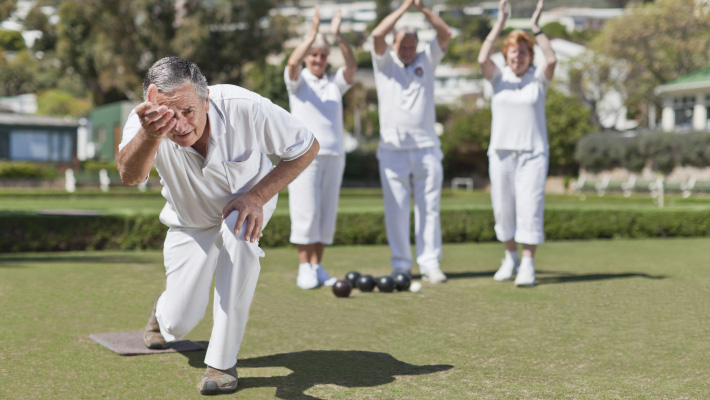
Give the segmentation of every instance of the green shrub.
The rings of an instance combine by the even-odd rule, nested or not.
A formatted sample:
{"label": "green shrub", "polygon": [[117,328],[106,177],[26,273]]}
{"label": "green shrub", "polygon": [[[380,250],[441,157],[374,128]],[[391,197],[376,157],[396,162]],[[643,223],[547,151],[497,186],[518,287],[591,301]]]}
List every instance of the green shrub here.
{"label": "green shrub", "polygon": [[20,31],[10,30],[0,30],[0,48],[9,51],[17,51],[24,50],[26,46],[24,39]]}
{"label": "green shrub", "polygon": [[60,175],[55,167],[40,164],[25,162],[0,162],[0,179],[54,179]]}
{"label": "green shrub", "polygon": [[[161,249],[168,229],[158,221],[158,215],[114,216],[63,216],[10,213],[0,213],[0,252],[57,251],[115,249]],[[643,210],[634,211],[622,210],[580,210],[546,210],[545,221],[546,240],[567,240],[615,238],[689,237],[710,235],[710,210],[677,211]],[[445,243],[478,242],[495,241],[493,213],[490,209],[474,210],[455,210],[443,211],[441,215],[442,237]],[[387,243],[383,215],[379,213],[339,214],[334,245],[366,245]],[[260,245],[265,248],[289,245],[290,221],[287,215],[273,216],[265,228]]]}
{"label": "green shrub", "polygon": [[623,136],[617,133],[601,133],[584,136],[577,143],[575,151],[575,158],[583,168],[593,171],[607,170],[619,167],[634,171],[641,171],[648,161],[653,170],[669,174],[676,166],[707,167],[710,163],[710,132],[671,133],[667,132],[645,132],[632,137]]}

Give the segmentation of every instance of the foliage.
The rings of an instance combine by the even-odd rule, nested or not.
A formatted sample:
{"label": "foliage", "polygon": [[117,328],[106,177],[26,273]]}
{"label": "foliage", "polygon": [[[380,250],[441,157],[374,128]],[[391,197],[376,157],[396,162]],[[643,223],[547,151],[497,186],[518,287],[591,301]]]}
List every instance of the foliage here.
{"label": "foliage", "polygon": [[596,53],[623,62],[625,77],[622,84],[629,109],[641,111],[639,121],[646,122],[646,103],[655,98],[654,91],[655,87],[687,74],[710,64],[710,54],[707,50],[710,46],[710,11],[706,3],[693,0],[657,0],[651,3],[631,3],[626,14],[607,23],[599,35],[591,44],[592,48]]}
{"label": "foliage", "polygon": [[376,156],[376,150],[365,147],[366,148],[361,147],[352,152],[346,154],[346,161],[343,179],[346,182],[355,182],[359,184],[368,183],[379,183],[379,163]]}
{"label": "foliage", "polygon": [[53,179],[57,177],[58,173],[56,169],[50,166],[35,163],[17,162],[0,162],[0,179]]}
{"label": "foliage", "polygon": [[541,28],[549,38],[558,38],[569,39],[570,35],[567,31],[566,27],[558,22],[549,22],[541,27]]}
{"label": "foliage", "polygon": [[11,14],[11,13],[15,11],[17,6],[17,0],[0,0],[0,21],[3,21],[8,18]]}
{"label": "foliage", "polygon": [[289,109],[289,100],[285,85],[284,76],[284,72],[287,59],[285,58],[280,66],[275,66],[265,62],[253,63],[249,63],[244,66],[244,87],[257,93],[267,98],[277,105],[287,110]]}
{"label": "foliage", "polygon": [[28,93],[33,93],[37,87],[34,78],[37,67],[35,58],[26,50],[18,51],[13,58],[7,58],[0,48],[0,96],[15,96]]}
{"label": "foliage", "polygon": [[549,163],[550,175],[566,175],[575,174],[578,168],[574,155],[575,147],[578,140],[592,131],[593,127],[589,122],[590,116],[590,111],[574,97],[565,95],[559,91],[549,88],[546,99],[546,115],[550,162]]}
{"label": "foliage", "polygon": [[40,1],[34,7],[30,9],[23,22],[25,29],[30,30],[39,30],[42,34],[40,38],[36,39],[32,47],[36,51],[40,51],[44,52],[53,50],[56,45],[57,35],[56,26],[50,23],[48,18],[42,11]]}
{"label": "foliage", "polygon": [[[476,61],[482,45],[482,41],[476,40],[461,41],[459,40],[454,40],[450,42],[449,47],[443,59],[443,63],[449,63],[455,65],[473,65],[477,63]],[[478,66],[476,65],[476,71],[478,71]]]}
{"label": "foliage", "polygon": [[177,55],[197,63],[211,84],[224,83],[240,84],[243,79],[243,66],[248,62],[260,62],[271,52],[278,51],[288,34],[288,21],[282,17],[274,17],[271,24],[264,23],[269,11],[278,0],[256,1],[245,0],[237,1],[218,0],[207,3],[197,0],[182,1],[182,7],[176,14],[174,0],[143,0],[135,2],[119,2],[104,0],[89,2],[66,0],[60,5],[56,52],[67,74],[81,75],[91,91],[95,104],[100,105],[127,98],[137,101],[140,97],[142,80],[148,68],[157,60],[168,55]]}
{"label": "foliage", "polygon": [[92,107],[89,99],[83,98],[76,98],[71,93],[58,89],[46,91],[40,94],[37,99],[38,110],[36,114],[43,115],[50,115],[63,117],[69,115],[75,118],[88,115]]}
{"label": "foliage", "polygon": [[487,158],[486,153],[490,139],[491,125],[491,109],[476,109],[469,106],[455,110],[445,128],[445,133],[441,137],[443,156],[444,176],[450,177],[459,176],[469,176],[474,173],[487,174]]}
{"label": "foliage", "polygon": [[26,47],[22,34],[18,31],[10,30],[0,30],[0,48],[6,51],[19,51],[25,49]]}
{"label": "foliage", "polygon": [[671,133],[663,132],[648,132],[632,137],[628,137],[613,133],[602,133],[585,136],[578,141],[575,153],[575,158],[583,168],[594,171],[612,169],[617,167],[624,168],[634,171],[640,171],[648,163],[652,169],[665,173],[669,173],[677,166],[705,167],[710,164],[710,132]]}
{"label": "foliage", "polygon": [[[72,216],[0,213],[0,225],[4,227],[0,235],[0,252],[55,251],[105,249],[161,249],[167,228],[159,222],[158,215],[100,216]],[[547,240],[571,240],[603,238],[689,237],[710,235],[710,210],[691,210],[668,212],[661,212],[657,210],[606,210],[601,214],[599,210],[581,209],[550,209],[545,212],[545,235]],[[480,242],[495,241],[493,213],[490,209],[469,209],[465,210],[442,210],[441,215],[442,235],[444,243]],[[383,215],[379,213],[350,213],[338,215],[337,229],[334,241],[335,245],[387,244]],[[289,246],[290,218],[286,215],[275,215],[267,226],[268,233],[263,236],[261,245],[267,247]]]}

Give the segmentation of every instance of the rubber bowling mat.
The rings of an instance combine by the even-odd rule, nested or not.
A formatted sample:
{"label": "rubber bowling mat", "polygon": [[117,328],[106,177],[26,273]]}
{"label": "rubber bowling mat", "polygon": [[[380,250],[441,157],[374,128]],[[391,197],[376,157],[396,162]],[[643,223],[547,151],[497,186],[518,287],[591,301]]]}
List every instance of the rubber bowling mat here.
{"label": "rubber bowling mat", "polygon": [[128,332],[92,334],[88,337],[108,349],[120,355],[127,356],[135,355],[154,354],[178,352],[200,351],[206,349],[203,344],[187,340],[183,340],[172,342],[169,348],[156,350],[147,348],[143,341],[143,331],[132,331]]}

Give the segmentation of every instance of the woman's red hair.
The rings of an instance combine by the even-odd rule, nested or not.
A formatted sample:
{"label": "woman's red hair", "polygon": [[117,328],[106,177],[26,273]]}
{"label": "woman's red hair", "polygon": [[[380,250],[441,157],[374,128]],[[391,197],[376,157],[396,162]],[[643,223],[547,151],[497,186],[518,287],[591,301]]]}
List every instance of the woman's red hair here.
{"label": "woman's red hair", "polygon": [[531,64],[534,57],[534,42],[532,38],[529,34],[522,30],[515,29],[509,34],[504,41],[502,53],[507,62],[507,55],[508,49],[512,46],[517,46],[523,43],[527,48],[530,55]]}

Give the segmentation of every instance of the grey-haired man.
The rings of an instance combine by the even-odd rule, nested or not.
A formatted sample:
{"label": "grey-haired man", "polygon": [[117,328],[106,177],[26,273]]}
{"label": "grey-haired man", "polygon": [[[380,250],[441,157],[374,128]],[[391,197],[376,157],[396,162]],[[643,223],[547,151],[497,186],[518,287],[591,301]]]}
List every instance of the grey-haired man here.
{"label": "grey-haired man", "polygon": [[[413,196],[415,207],[415,240],[417,263],[424,279],[434,283],[441,283],[447,279],[440,268],[441,249],[440,200],[443,177],[442,158],[439,139],[434,129],[435,119],[434,90],[434,71],[443,57],[451,36],[449,28],[441,18],[423,6],[421,0],[404,0],[399,8],[383,19],[372,32],[373,44],[372,58],[378,97],[380,122],[380,139],[377,154],[385,207],[386,232],[392,255],[391,262],[394,273],[410,273],[413,263],[410,246],[410,203]],[[409,29],[397,31],[390,51],[384,38],[394,29],[396,23],[412,6],[416,7],[434,27],[437,35],[422,52],[417,52],[418,38],[415,30]]]}
{"label": "grey-haired man", "polygon": [[[198,386],[202,394],[230,393],[237,390],[236,363],[260,269],[259,258],[263,253],[258,244],[262,230],[274,211],[278,192],[296,177],[316,156],[319,146],[312,133],[288,113],[257,94],[232,85],[207,86],[207,81],[194,63],[175,57],[167,57],[156,62],[147,73],[144,84],[145,101],[134,109],[125,125],[117,159],[118,168],[124,183],[134,185],[145,181],[154,164],[161,178],[162,192],[167,201],[160,215],[160,221],[169,227],[164,246],[164,262],[166,270],[166,288],[157,299],[144,333],[144,341],[149,348],[164,348],[190,331],[204,315],[209,301],[209,288],[215,275],[213,318],[214,323],[205,360],[207,369]],[[274,168],[265,154],[275,154],[282,159]]]}

